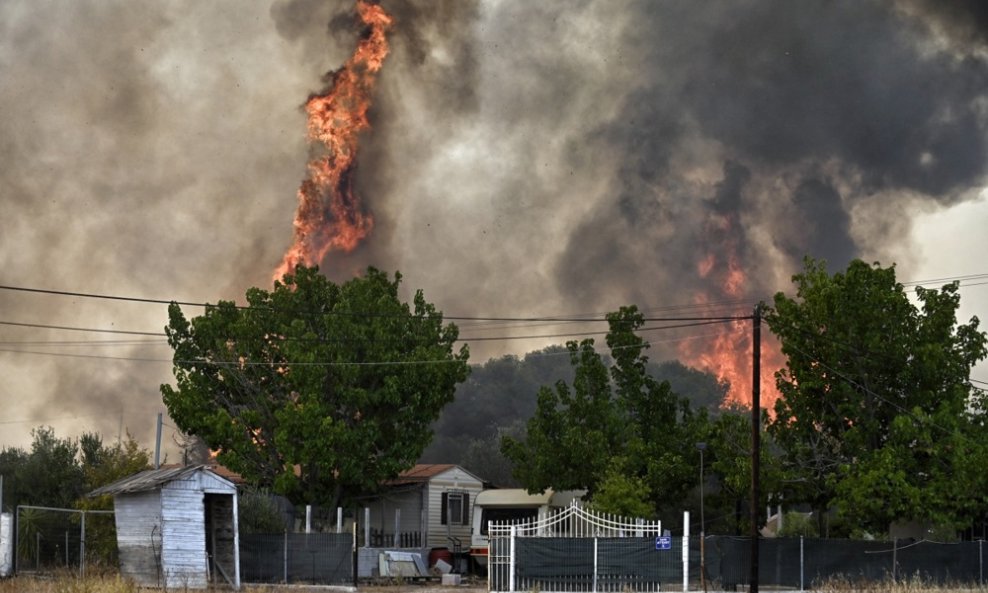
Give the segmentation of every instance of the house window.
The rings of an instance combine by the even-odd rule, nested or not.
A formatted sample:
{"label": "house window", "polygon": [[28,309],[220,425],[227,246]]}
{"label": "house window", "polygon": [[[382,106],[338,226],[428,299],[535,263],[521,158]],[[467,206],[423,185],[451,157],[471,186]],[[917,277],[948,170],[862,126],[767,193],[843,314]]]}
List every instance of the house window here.
{"label": "house window", "polygon": [[465,492],[443,492],[441,503],[441,524],[446,525],[465,525],[469,524],[469,495]]}

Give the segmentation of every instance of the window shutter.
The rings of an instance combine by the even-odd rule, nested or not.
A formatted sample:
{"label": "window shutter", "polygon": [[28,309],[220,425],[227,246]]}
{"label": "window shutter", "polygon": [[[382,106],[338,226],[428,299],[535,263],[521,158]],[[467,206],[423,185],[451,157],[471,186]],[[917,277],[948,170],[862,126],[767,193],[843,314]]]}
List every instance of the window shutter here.
{"label": "window shutter", "polygon": [[447,516],[448,512],[448,492],[443,492],[441,496],[441,524],[446,526],[448,518]]}
{"label": "window shutter", "polygon": [[462,495],[462,503],[463,505],[462,510],[461,525],[469,525],[470,523],[469,493],[465,491]]}

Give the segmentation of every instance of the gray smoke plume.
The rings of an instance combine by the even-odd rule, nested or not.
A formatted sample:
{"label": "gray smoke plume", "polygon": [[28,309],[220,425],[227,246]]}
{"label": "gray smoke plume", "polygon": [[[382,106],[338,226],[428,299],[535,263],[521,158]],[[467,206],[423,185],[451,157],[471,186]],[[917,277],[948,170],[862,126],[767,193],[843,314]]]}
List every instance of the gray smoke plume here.
{"label": "gray smoke plume", "polygon": [[[448,315],[509,316],[598,314],[632,302],[651,309],[694,302],[765,298],[786,286],[804,254],[827,259],[836,270],[854,256],[909,267],[918,258],[909,243],[910,226],[922,213],[971,201],[986,186],[988,111],[988,21],[984,2],[920,0],[560,1],[385,1],[396,22],[358,161],[355,187],[377,223],[368,240],[352,254],[330,254],[323,271],[340,281],[369,265],[403,272],[408,290],[419,288]],[[358,35],[350,1],[278,0],[266,7],[232,1],[125,2],[9,0],[0,4],[0,229],[3,284],[196,301],[241,298],[248,286],[266,286],[291,237],[296,192],[307,158],[302,104],[351,53]],[[5,407],[7,442],[20,442],[34,424],[78,415],[61,433],[93,428],[114,435],[121,423],[146,440],[160,405],[157,385],[170,379],[169,364],[2,353],[0,359]],[[4,321],[157,331],[166,324],[165,307],[0,292]],[[167,360],[171,353],[161,345],[110,349],[86,344],[89,354]],[[8,349],[27,350],[12,342],[71,339],[63,333],[0,326]],[[505,351],[524,351],[556,340],[474,343],[474,362]],[[487,335],[464,322],[462,336]],[[492,332],[538,333],[529,326]]]}

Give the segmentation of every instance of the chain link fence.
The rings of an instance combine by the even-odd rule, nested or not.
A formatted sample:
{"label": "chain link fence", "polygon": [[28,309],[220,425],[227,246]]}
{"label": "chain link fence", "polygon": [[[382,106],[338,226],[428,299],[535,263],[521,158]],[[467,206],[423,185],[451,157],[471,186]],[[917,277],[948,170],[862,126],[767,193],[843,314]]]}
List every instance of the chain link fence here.
{"label": "chain link fence", "polygon": [[116,567],[118,563],[115,526],[113,511],[83,510],[22,505],[17,507],[15,522],[16,528],[15,571],[23,574],[47,574],[67,570],[84,576],[87,571],[99,571]]}

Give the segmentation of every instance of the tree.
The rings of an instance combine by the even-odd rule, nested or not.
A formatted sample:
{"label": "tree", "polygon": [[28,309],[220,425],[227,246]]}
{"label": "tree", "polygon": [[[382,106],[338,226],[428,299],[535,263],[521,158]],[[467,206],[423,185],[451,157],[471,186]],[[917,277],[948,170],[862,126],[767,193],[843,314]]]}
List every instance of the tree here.
{"label": "tree", "polygon": [[[102,437],[97,433],[84,433],[79,439],[79,448],[81,460],[81,467],[85,482],[85,490],[88,492],[150,468],[151,453],[146,449],[142,448],[128,432],[125,439],[109,446],[104,445]],[[112,510],[112,496],[106,495],[97,499],[88,499],[84,498],[77,502],[77,508]]]}
{"label": "tree", "polygon": [[350,496],[372,491],[388,478],[413,465],[430,440],[430,426],[468,372],[466,345],[453,352],[458,333],[455,324],[444,325],[442,315],[418,290],[411,305],[399,299],[400,274],[390,280],[387,274],[370,267],[365,275],[337,286],[319,274],[317,268],[299,267],[268,291],[254,287],[246,292],[247,308],[225,301],[207,307],[204,314],[189,321],[174,302],[169,309],[168,341],[174,350],[175,387],[162,384],[161,391],[170,415],[184,432],[203,438],[225,466],[298,502],[312,502],[332,507]]}
{"label": "tree", "polygon": [[[708,428],[705,410],[694,412],[686,399],[674,394],[667,382],[660,382],[647,373],[646,341],[634,333],[644,325],[644,316],[632,305],[607,315],[609,326],[606,342],[614,362],[609,366],[595,348],[592,339],[567,344],[575,371],[573,384],[558,380],[554,388],[544,387],[540,390],[535,416],[528,423],[526,441],[505,438],[501,449],[514,462],[516,478],[530,491],[584,489],[594,498],[603,487],[609,503],[631,507],[636,497],[646,496],[653,509],[660,512],[666,505],[678,506],[685,493],[697,486],[698,450],[682,444],[700,441]],[[622,470],[628,481],[617,480],[614,470]]]}
{"label": "tree", "polygon": [[[716,488],[712,488],[707,500],[708,516],[715,517],[708,522],[707,531],[729,533],[740,535],[750,533],[751,467],[751,411],[737,406],[723,410],[714,420],[710,432],[707,463],[710,475],[716,479]],[[760,464],[760,499],[756,507],[763,510],[783,488],[784,480],[776,449],[770,434],[765,430],[769,417],[763,409],[760,423],[761,429]]]}
{"label": "tree", "polygon": [[50,506],[60,508],[71,508],[74,502],[84,494],[85,487],[83,471],[77,459],[78,445],[73,439],[56,437],[52,427],[40,427],[32,430],[33,439],[30,451],[14,475],[20,491],[27,497],[20,503],[38,506]]}
{"label": "tree", "polygon": [[[955,318],[960,299],[956,282],[937,290],[918,288],[919,309],[911,303],[902,285],[895,280],[895,269],[853,261],[845,272],[829,275],[823,262],[807,259],[804,271],[792,278],[797,288],[795,299],[779,293],[764,319],[779,339],[788,364],[776,375],[780,397],[769,429],[784,451],[790,470],[799,475],[799,485],[787,499],[811,503],[822,522],[826,510],[835,505],[846,519],[864,529],[883,532],[894,519],[925,520],[962,524],[976,505],[971,493],[960,493],[943,474],[947,472],[966,482],[979,479],[969,470],[983,462],[984,438],[976,429],[980,392],[971,388],[969,378],[971,367],[986,356],[985,334],[978,331],[978,318],[959,326]],[[826,526],[821,523],[819,533],[827,535]]]}

